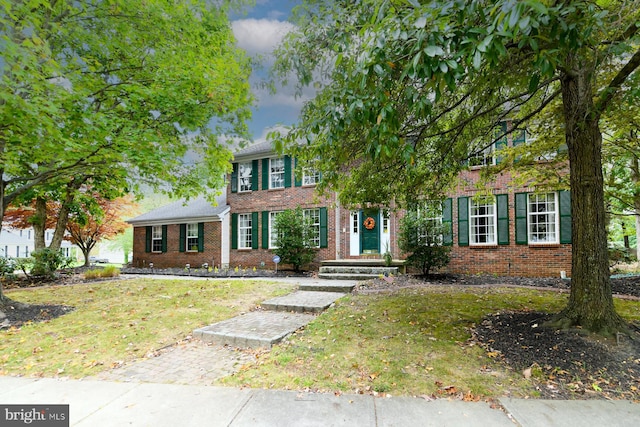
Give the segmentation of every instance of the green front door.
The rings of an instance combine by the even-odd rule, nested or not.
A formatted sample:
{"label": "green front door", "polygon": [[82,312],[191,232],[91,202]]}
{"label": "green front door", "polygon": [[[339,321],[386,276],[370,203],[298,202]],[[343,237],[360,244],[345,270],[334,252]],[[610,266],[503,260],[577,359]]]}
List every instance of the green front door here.
{"label": "green front door", "polygon": [[375,254],[380,253],[380,220],[379,210],[363,210],[360,215],[361,223],[361,254]]}

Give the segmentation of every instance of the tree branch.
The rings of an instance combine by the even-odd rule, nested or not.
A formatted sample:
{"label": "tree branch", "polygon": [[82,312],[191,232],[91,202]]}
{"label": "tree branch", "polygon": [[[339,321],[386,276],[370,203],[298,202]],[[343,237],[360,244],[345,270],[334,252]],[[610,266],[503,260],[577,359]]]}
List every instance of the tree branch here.
{"label": "tree branch", "polygon": [[640,47],[630,59],[620,70],[616,76],[612,79],[607,88],[603,89],[600,97],[595,104],[594,109],[595,114],[600,117],[622,85],[626,80],[640,65]]}

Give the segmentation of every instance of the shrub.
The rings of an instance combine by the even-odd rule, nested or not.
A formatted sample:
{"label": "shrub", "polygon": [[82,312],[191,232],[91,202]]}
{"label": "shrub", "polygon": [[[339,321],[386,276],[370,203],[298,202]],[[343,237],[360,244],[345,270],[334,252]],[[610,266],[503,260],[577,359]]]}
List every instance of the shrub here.
{"label": "shrub", "polygon": [[14,270],[16,269],[16,264],[14,260],[13,259],[1,257],[0,260],[0,277],[13,277]]}
{"label": "shrub", "polygon": [[60,268],[65,268],[71,265],[73,261],[71,258],[66,257],[59,251],[54,250],[47,248],[45,248],[32,252],[31,257],[33,260],[30,273],[33,276],[45,278],[53,278],[56,271]]}
{"label": "shrub", "polygon": [[433,219],[436,215],[431,215],[428,209],[422,212],[414,211],[408,211],[404,217],[400,220],[400,230],[398,242],[399,248],[409,255],[406,260],[407,264],[421,270],[423,275],[428,275],[433,268],[439,268],[447,265],[450,260],[450,252],[451,248],[442,244],[444,234],[449,232],[446,227]]}
{"label": "shrub", "polygon": [[317,249],[314,244],[315,230],[311,223],[310,218],[306,218],[303,213],[302,209],[298,207],[294,210],[287,210],[277,215],[274,226],[274,230],[277,235],[275,254],[281,258],[281,262],[287,264],[291,264],[295,271],[300,271],[301,267],[313,261]]}
{"label": "shrub", "polygon": [[120,271],[117,267],[113,266],[108,266],[101,269],[92,269],[85,271],[84,275],[85,279],[95,279],[99,278],[118,277],[120,273]]}

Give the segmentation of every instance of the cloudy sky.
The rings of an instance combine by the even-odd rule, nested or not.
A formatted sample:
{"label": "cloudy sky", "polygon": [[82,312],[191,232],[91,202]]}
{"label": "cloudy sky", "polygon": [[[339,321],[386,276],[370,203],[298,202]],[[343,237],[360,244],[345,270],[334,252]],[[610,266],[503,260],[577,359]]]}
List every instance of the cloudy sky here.
{"label": "cloudy sky", "polygon": [[[256,6],[248,10],[246,14],[232,17],[232,27],[239,46],[245,50],[251,55],[260,55],[266,68],[273,63],[272,51],[294,26],[287,21],[292,8],[300,2],[296,0],[256,0]],[[295,98],[292,88],[279,87],[276,94],[272,94],[267,90],[257,86],[266,73],[262,71],[256,71],[252,77],[253,90],[258,99],[257,106],[253,112],[253,118],[250,124],[250,129],[256,141],[264,140],[267,132],[278,125],[290,125],[295,122],[302,105],[306,98]]]}

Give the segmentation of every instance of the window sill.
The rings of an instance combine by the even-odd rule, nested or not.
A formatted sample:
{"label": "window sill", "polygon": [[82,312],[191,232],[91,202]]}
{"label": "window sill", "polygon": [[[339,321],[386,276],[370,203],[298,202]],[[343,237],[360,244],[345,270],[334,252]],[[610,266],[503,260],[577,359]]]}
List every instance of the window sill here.
{"label": "window sill", "polygon": [[528,245],[529,247],[534,249],[539,248],[543,249],[544,248],[558,248],[562,246],[560,243],[531,243],[531,241]]}
{"label": "window sill", "polygon": [[268,191],[281,191],[285,189],[285,187],[280,187],[276,188],[269,188]]}
{"label": "window sill", "polygon": [[248,252],[254,250],[251,248],[238,248],[237,251],[242,252]]}
{"label": "window sill", "polygon": [[469,248],[474,249],[495,249],[499,248],[499,245],[497,244],[471,244],[470,243]]}

